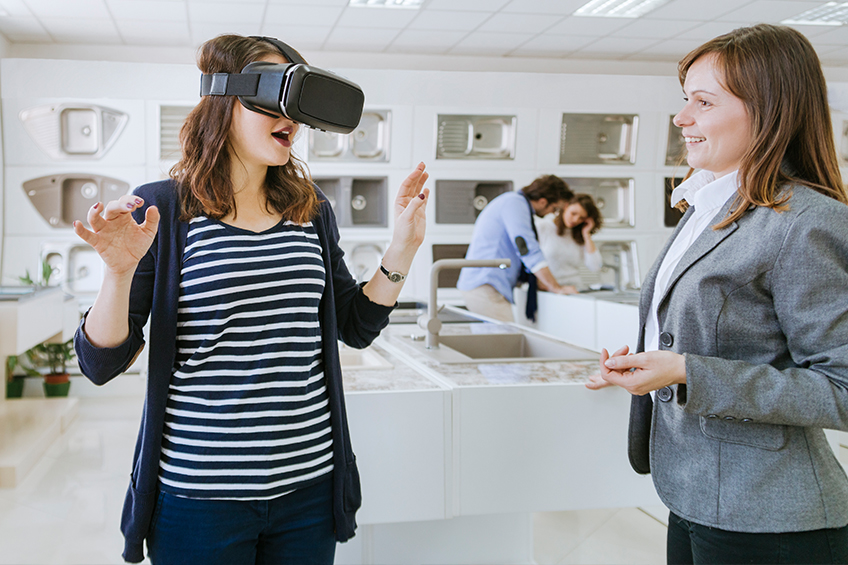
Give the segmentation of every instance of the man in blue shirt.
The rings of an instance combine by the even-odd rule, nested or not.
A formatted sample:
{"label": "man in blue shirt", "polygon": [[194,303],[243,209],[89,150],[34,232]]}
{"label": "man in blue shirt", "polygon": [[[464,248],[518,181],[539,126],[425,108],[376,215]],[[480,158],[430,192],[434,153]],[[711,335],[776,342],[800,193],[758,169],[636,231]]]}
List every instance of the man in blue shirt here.
{"label": "man in blue shirt", "polygon": [[564,207],[573,196],[566,183],[556,175],[543,175],[519,191],[501,194],[490,202],[481,212],[475,223],[470,244],[465,257],[469,259],[489,259],[506,258],[511,260],[511,265],[508,269],[485,268],[462,268],[456,287],[461,291],[467,307],[470,311],[505,321],[515,321],[512,313],[513,289],[519,282],[523,271],[534,274],[541,288],[560,294],[572,294],[577,292],[574,286],[559,286],[550,271],[539,245],[534,224],[534,216],[542,217]]}

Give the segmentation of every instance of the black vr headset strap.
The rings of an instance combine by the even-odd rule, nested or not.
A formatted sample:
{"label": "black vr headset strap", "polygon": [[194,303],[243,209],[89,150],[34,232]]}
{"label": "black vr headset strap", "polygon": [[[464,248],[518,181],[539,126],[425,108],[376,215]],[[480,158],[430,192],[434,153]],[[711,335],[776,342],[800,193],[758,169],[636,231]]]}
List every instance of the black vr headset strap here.
{"label": "black vr headset strap", "polygon": [[253,39],[261,40],[270,43],[276,47],[286,59],[293,64],[307,64],[305,60],[295,49],[278,39],[264,36],[249,36]]}
{"label": "black vr headset strap", "polygon": [[241,103],[250,110],[271,117],[280,117],[259,108],[243,99],[244,96],[253,96],[257,94],[261,74],[253,73],[236,74],[222,73],[215,73],[210,75],[204,73],[201,77],[201,96],[238,96]]}

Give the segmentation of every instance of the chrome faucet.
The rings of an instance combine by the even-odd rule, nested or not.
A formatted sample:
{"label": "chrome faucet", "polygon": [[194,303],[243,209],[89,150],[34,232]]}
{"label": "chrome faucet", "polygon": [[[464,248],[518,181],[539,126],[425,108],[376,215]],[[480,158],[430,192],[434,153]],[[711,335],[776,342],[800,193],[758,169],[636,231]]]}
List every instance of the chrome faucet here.
{"label": "chrome faucet", "polygon": [[463,259],[442,259],[434,262],[431,268],[430,295],[427,307],[427,314],[422,314],[417,321],[419,326],[427,331],[426,340],[426,349],[439,348],[439,334],[442,324],[438,317],[437,299],[438,277],[441,271],[447,269],[460,269],[464,267],[489,267],[505,269],[511,265],[510,259],[475,260]]}

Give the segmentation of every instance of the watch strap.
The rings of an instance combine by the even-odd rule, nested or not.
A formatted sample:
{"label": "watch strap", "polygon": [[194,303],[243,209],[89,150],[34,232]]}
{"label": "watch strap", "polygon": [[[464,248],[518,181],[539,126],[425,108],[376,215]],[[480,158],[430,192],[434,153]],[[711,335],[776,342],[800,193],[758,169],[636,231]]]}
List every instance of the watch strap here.
{"label": "watch strap", "polygon": [[396,271],[391,272],[386,269],[381,262],[380,267],[381,272],[392,282],[397,283],[403,282],[407,275]]}

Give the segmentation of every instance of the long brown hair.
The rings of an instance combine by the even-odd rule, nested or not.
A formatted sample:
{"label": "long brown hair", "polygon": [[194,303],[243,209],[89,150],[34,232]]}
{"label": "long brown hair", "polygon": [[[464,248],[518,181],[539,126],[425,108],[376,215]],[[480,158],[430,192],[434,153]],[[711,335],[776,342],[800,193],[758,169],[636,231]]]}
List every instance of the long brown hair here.
{"label": "long brown hair", "polygon": [[[231,149],[229,137],[234,105],[239,103],[235,96],[205,96],[189,114],[180,131],[182,158],[171,170],[169,175],[177,181],[181,207],[181,220],[187,221],[202,214],[218,219],[236,211],[234,188],[231,181]],[[286,165],[269,167],[265,181],[266,206],[293,222],[304,223],[312,219],[317,212],[319,201],[305,165],[292,153]],[[202,73],[238,73],[249,63],[270,56],[283,56],[273,44],[264,40],[236,35],[221,35],[204,43],[198,50],[198,66]]]}
{"label": "long brown hair", "polygon": [[686,55],[678,65],[680,84],[684,84],[687,73],[694,62],[705,56],[714,55],[723,75],[723,86],[745,104],[752,125],[753,143],[742,158],[739,174],[740,187],[737,198],[728,216],[714,228],[719,229],[739,219],[751,205],[783,210],[790,195],[780,192],[786,184],[802,184],[843,203],[848,203],[848,196],[842,183],[835,147],[826,90],[826,84],[819,60],[811,44],[801,33],[789,27],[759,24],[751,27],[740,28],[711,40]]}
{"label": "long brown hair", "polygon": [[[564,222],[562,217],[567,207],[573,204],[578,204],[585,210],[588,217],[594,221],[594,226],[589,234],[593,234],[600,230],[603,224],[603,219],[600,211],[591,195],[584,193],[578,193],[568,202],[567,206],[557,213],[554,218],[554,223],[557,229],[557,234],[561,236],[565,234],[567,227]],[[571,237],[577,244],[581,245],[585,244],[582,231],[585,222],[571,228]]]}

